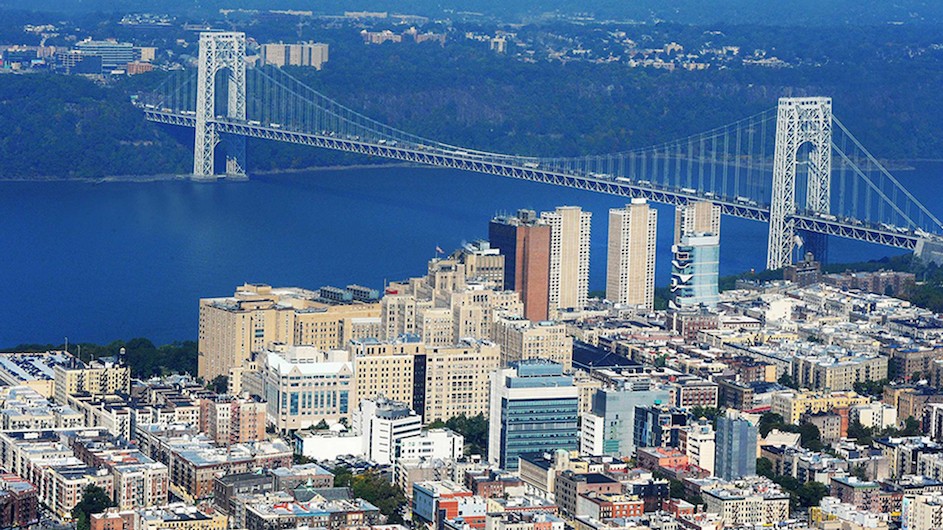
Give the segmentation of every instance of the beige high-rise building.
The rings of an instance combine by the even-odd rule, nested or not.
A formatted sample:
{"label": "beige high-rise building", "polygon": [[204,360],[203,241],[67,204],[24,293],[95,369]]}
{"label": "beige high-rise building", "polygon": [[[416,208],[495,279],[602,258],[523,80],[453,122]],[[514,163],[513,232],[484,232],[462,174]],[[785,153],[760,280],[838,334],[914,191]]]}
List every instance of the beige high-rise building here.
{"label": "beige high-rise building", "polygon": [[491,342],[467,340],[457,345],[427,349],[425,359],[426,379],[424,401],[424,422],[428,423],[438,419],[445,420],[458,415],[474,416],[478,414],[488,414],[489,403],[490,375],[500,367],[500,347]]}
{"label": "beige high-rise building", "polygon": [[451,297],[451,303],[453,323],[453,344],[465,338],[480,339],[491,339],[492,327],[498,313],[505,312],[516,314],[523,314],[523,304],[518,293],[514,291],[496,291],[485,289],[478,289],[453,293]]}
{"label": "beige high-rise building", "polygon": [[281,67],[288,65],[295,66],[309,66],[320,70],[328,60],[329,44],[308,42],[295,44],[273,43],[261,45],[260,55],[261,63]]}
{"label": "beige high-rise building", "polygon": [[644,199],[634,199],[624,208],[610,209],[609,216],[607,276],[606,296],[611,302],[626,305],[640,307],[650,310],[654,308],[654,292],[657,219],[657,210],[649,206]]}
{"label": "beige high-rise building", "polygon": [[380,303],[329,304],[321,301],[317,292],[298,288],[275,288],[262,284],[245,284],[237,288],[233,297],[200,299],[198,359],[198,375],[209,381],[219,375],[228,375],[230,369],[251,358],[251,352],[258,352],[278,342],[287,346],[311,346],[324,351],[345,348],[348,341],[356,337],[353,330],[374,328],[353,325],[359,319],[380,317]]}
{"label": "beige high-rise building", "polygon": [[73,365],[58,364],[53,367],[55,395],[55,401],[61,405],[68,405],[68,397],[83,394],[94,396],[113,394],[129,395],[131,378],[130,368],[122,362],[99,360],[93,361],[87,365],[76,359]]}
{"label": "beige high-rise building", "polygon": [[560,311],[581,310],[586,306],[588,298],[591,212],[583,212],[580,207],[570,206],[557,207],[554,212],[541,212],[541,219],[551,225],[549,284],[548,294],[550,318],[556,319]]}
{"label": "beige high-rise building", "polygon": [[453,336],[454,332],[453,325],[453,317],[452,310],[448,308],[429,308],[419,312],[417,319],[416,334],[419,335],[421,342],[428,346],[446,346],[454,343]]}
{"label": "beige high-rise building", "polygon": [[380,341],[373,339],[351,341],[349,349],[353,363],[357,392],[357,400],[351,406],[356,411],[361,399],[374,399],[380,396],[393,400],[412,404],[414,388],[414,366],[416,357],[425,354],[426,346],[420,342],[390,341]]}
{"label": "beige high-rise building", "polygon": [[720,235],[720,206],[708,201],[699,201],[676,206],[674,232],[674,245],[680,244],[683,236],[688,235],[703,234]]}
{"label": "beige high-rise building", "polygon": [[495,343],[500,347],[501,357],[501,366],[506,367],[509,363],[526,359],[549,359],[562,365],[565,371],[570,371],[572,366],[573,338],[567,335],[565,324],[548,321],[533,323],[515,314],[506,313],[498,316],[494,324],[492,336]]}

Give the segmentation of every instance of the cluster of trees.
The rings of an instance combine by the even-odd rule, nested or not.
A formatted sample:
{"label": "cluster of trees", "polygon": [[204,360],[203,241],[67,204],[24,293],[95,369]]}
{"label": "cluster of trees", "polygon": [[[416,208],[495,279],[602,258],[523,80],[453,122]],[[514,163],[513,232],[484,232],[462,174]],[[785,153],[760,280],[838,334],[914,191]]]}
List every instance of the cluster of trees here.
{"label": "cluster of trees", "polygon": [[849,438],[853,438],[857,440],[859,444],[866,445],[870,445],[874,438],[879,438],[905,436],[917,436],[924,434],[920,422],[911,416],[905,419],[903,428],[890,427],[883,429],[877,429],[870,427],[866,427],[856,420],[851,421],[848,427],[847,434]]}
{"label": "cluster of trees", "polygon": [[89,485],[83,492],[81,500],[75,505],[71,512],[72,517],[76,520],[76,530],[90,530],[90,515],[103,512],[107,508],[114,506],[113,502],[109,495],[100,487],[93,485]]}
{"label": "cluster of trees", "polygon": [[462,435],[465,440],[465,450],[466,454],[475,454],[487,456],[488,442],[488,434],[489,426],[487,418],[481,414],[469,417],[464,414],[450,418],[444,422],[437,420],[429,425],[429,428],[439,428],[446,427]]}
{"label": "cluster of trees", "polygon": [[[125,348],[126,360],[134,377],[145,378],[176,373],[197,374],[197,343],[193,341],[181,341],[156,347],[148,338],[135,338],[127,341],[119,340],[103,345],[89,343],[69,344],[69,351],[86,361],[102,357],[118,356],[121,348]],[[65,349],[65,344],[22,344],[4,349],[4,351],[29,352],[40,352]],[[226,380],[219,381],[224,389]]]}
{"label": "cluster of trees", "polygon": [[804,509],[818,505],[823,498],[829,494],[828,487],[821,483],[814,481],[802,483],[794,477],[774,474],[772,462],[764,457],[757,459],[756,471],[758,475],[767,477],[780,486],[789,496],[792,510]]}
{"label": "cluster of trees", "polygon": [[808,423],[803,423],[798,426],[790,423],[786,423],[781,415],[777,413],[767,412],[760,417],[758,429],[760,435],[764,437],[772,430],[776,430],[800,434],[800,446],[812,451],[822,451],[825,447],[821,439],[821,434],[818,428],[814,424]]}
{"label": "cluster of trees", "polygon": [[186,147],[162,129],[145,122],[140,112],[131,105],[127,94],[122,91],[100,86],[82,77],[48,74],[0,76],[0,130],[5,131],[0,140],[0,178],[94,178],[113,175],[147,175],[157,173],[185,173],[191,158]]}
{"label": "cluster of trees", "polygon": [[402,489],[397,485],[391,484],[389,480],[372,471],[360,474],[354,474],[346,467],[340,466],[333,469],[334,476],[334,486],[339,487],[350,487],[354,497],[362,498],[378,507],[381,513],[388,517],[388,524],[404,524],[403,511],[408,501]]}

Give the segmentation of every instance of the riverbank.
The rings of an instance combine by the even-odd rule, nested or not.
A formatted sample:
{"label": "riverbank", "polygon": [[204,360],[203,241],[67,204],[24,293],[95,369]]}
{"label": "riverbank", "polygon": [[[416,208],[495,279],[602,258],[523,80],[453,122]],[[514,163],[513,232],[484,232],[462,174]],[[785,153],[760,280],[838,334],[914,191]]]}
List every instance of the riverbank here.
{"label": "riverbank", "polygon": [[[193,176],[189,174],[155,174],[153,175],[115,175],[99,177],[56,177],[48,176],[26,177],[0,177],[0,183],[5,182],[82,182],[96,184],[122,182],[157,182],[181,180],[190,180]],[[364,164],[320,166],[305,168],[293,168],[259,171],[254,171],[249,175],[271,176],[276,175],[331,171],[339,171],[373,169],[406,168],[431,168],[431,166],[409,163],[384,163],[382,164]],[[222,177],[220,180],[225,181]]]}

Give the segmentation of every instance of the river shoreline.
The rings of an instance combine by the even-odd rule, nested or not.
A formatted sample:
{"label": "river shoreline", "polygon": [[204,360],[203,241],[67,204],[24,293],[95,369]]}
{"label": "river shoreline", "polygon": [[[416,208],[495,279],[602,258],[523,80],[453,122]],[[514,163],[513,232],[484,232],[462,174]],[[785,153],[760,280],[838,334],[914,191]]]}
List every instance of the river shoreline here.
{"label": "river shoreline", "polygon": [[[0,178],[0,183],[9,182],[81,182],[93,184],[139,182],[137,183],[172,181],[178,180],[182,181],[193,180],[191,174],[168,174],[142,175],[115,175],[99,177],[52,177],[48,176]],[[405,168],[432,168],[430,166],[408,163],[389,163],[387,164],[366,164],[323,166],[256,171],[249,175],[268,176],[326,171],[340,171],[374,169]],[[238,182],[242,179],[227,179],[221,175],[217,181],[224,182]]]}

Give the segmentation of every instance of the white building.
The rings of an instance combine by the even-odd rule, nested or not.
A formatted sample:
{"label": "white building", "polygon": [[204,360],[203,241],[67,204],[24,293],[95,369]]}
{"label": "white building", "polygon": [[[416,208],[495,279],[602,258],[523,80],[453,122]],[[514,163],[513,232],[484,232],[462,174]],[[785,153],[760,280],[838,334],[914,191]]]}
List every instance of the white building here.
{"label": "white building", "polygon": [[679,449],[687,455],[690,463],[708,471],[713,475],[715,468],[714,464],[715,456],[715,434],[711,422],[706,420],[702,421],[698,420],[682,429],[679,436]]}
{"label": "white building", "polygon": [[329,423],[336,423],[345,418],[349,420],[351,416],[350,408],[355,396],[355,389],[353,377],[353,368],[348,351],[323,352],[313,347],[297,346],[278,351],[266,351],[261,354],[264,358],[261,375],[267,407],[267,421],[281,431],[305,429],[317,425],[323,420]]}
{"label": "white building", "polygon": [[329,430],[315,431],[296,431],[294,443],[296,454],[317,460],[333,460],[341,456],[348,455],[358,457],[366,456],[363,450],[363,437],[344,430],[342,426],[336,425]]}
{"label": "white building", "polygon": [[893,406],[880,402],[874,402],[866,404],[853,406],[850,411],[851,420],[856,420],[865,427],[881,430],[892,426],[896,426],[897,418],[897,408]]}
{"label": "white building", "polygon": [[604,417],[589,413],[581,413],[580,430],[580,453],[587,455],[604,455],[604,438],[605,434]]}
{"label": "white building", "polygon": [[401,440],[421,436],[422,422],[421,416],[412,411],[408,405],[402,402],[388,400],[381,396],[374,399],[365,399],[361,401],[355,424],[362,438],[363,454],[370,460],[382,465],[388,465],[394,462],[398,444]]}
{"label": "white building", "polygon": [[451,459],[456,460],[462,457],[464,453],[464,437],[448,428],[424,430],[420,435],[399,440],[399,446],[396,456],[396,460],[435,459]]}

